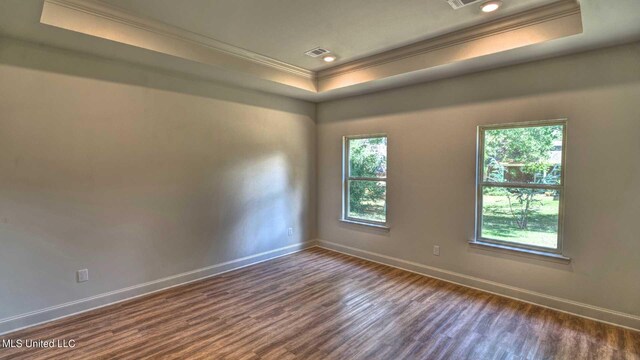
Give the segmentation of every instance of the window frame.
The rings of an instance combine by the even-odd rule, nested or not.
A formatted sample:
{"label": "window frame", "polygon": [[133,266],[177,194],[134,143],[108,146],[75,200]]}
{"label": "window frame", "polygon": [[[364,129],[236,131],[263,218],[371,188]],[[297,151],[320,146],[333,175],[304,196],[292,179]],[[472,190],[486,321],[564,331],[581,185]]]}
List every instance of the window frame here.
{"label": "window frame", "polygon": [[[376,134],[353,135],[343,136],[343,152],[342,157],[343,161],[342,182],[342,210],[341,221],[382,228],[387,229],[388,219],[388,205],[387,201],[388,195],[388,137],[386,133],[374,133]],[[349,144],[350,140],[359,139],[372,139],[375,138],[386,138],[387,142],[387,174],[384,178],[360,177],[350,177],[350,157]],[[385,220],[384,222],[357,218],[349,216],[349,181],[381,181],[385,182],[385,203],[384,210]]]}
{"label": "window frame", "polygon": [[[566,167],[567,119],[542,120],[496,124],[478,126],[477,131],[476,184],[476,194],[475,243],[504,247],[511,250],[558,255],[562,255],[564,238],[563,234],[564,226],[565,181]],[[562,134],[561,172],[559,185],[531,184],[516,182],[506,182],[500,183],[484,181],[484,147],[485,131],[490,130],[548,126],[549,126],[562,125],[563,129]],[[557,248],[551,248],[496,239],[486,238],[481,236],[482,230],[483,188],[487,186],[510,188],[520,188],[543,189],[559,191],[558,217]]]}

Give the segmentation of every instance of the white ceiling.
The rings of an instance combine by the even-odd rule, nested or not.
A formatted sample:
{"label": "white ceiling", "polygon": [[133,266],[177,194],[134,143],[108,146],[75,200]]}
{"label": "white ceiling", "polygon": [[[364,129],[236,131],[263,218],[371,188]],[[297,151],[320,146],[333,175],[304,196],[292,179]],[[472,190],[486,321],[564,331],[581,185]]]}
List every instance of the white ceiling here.
{"label": "white ceiling", "polygon": [[504,7],[492,14],[481,13],[478,3],[455,10],[444,0],[220,0],[101,0],[132,13],[148,17],[241,48],[316,72],[329,66],[320,59],[305,56],[303,52],[318,47],[328,48],[339,56],[339,61],[331,64],[332,66],[450,32],[549,3],[556,0],[504,0]]}
{"label": "white ceiling", "polygon": [[[0,0],[0,37],[16,38],[44,45],[128,62],[195,77],[317,102],[473,72],[640,40],[640,0],[580,0],[584,32],[579,34],[443,65],[367,81],[325,92],[309,91],[220,66],[215,66],[124,43],[40,23],[44,0]],[[160,20],[165,4],[182,4],[184,9],[176,11],[187,24],[190,15],[185,15],[184,11],[192,11],[191,4],[207,4],[219,10],[211,21],[207,21],[204,10],[198,26],[202,26],[219,40],[297,65],[305,64],[286,59],[286,56],[301,56],[300,52],[319,45],[331,48],[332,44],[302,42],[306,37],[301,32],[313,35],[319,32],[307,25],[298,30],[296,24],[307,24],[315,17],[315,28],[325,29],[322,41],[329,42],[332,38],[357,43],[343,50],[338,43],[332,47],[344,59],[360,57],[378,51],[397,47],[411,41],[449,31],[457,26],[467,26],[476,21],[485,21],[490,18],[478,14],[465,17],[466,23],[440,21],[440,16],[423,16],[426,7],[443,5],[447,10],[445,0],[315,0],[263,0],[174,0],[108,0],[121,6],[157,5],[159,14],[144,13]],[[362,16],[362,9],[350,13],[346,10],[354,3],[366,4],[367,8],[386,7],[385,11],[366,16]],[[255,27],[247,24],[247,17],[264,17],[269,29]],[[287,8],[305,3],[306,21],[289,17],[298,10]],[[65,64],[47,64],[48,59],[38,59],[43,69],[63,69]],[[534,3],[524,0],[504,0],[509,7],[519,4],[525,8]],[[420,34],[415,28],[421,26],[432,31]],[[317,61],[303,67],[317,70]],[[266,39],[273,40],[262,48],[257,48]],[[220,22],[225,25],[206,26],[208,22]],[[259,5],[277,3],[266,10]],[[285,51],[281,54],[271,52],[280,47]],[[246,10],[251,2],[258,10]],[[368,16],[378,16],[374,22],[369,22]],[[217,27],[223,30],[220,34],[212,34]],[[0,52],[3,44],[0,38]]]}

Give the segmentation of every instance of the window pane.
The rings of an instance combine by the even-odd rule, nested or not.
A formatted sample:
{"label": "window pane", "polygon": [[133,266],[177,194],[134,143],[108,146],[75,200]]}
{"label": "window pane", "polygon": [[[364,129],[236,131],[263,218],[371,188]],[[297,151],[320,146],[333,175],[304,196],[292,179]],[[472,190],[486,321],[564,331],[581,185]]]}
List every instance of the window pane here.
{"label": "window pane", "polygon": [[541,126],[500,129],[488,129],[484,131],[484,181],[491,182],[507,182],[553,184],[560,184],[561,178],[562,163],[563,125]]}
{"label": "window pane", "polygon": [[484,186],[482,196],[482,214],[481,237],[485,239],[492,239],[534,246],[556,249],[558,245],[559,191],[553,190],[518,188],[507,188]]}
{"label": "window pane", "polygon": [[349,139],[349,175],[352,177],[376,177],[385,178],[387,171],[387,137],[377,137],[375,138]]}
{"label": "window pane", "polygon": [[351,180],[348,184],[349,188],[349,200],[348,217],[353,218],[371,221],[386,222],[386,182],[382,181]]}

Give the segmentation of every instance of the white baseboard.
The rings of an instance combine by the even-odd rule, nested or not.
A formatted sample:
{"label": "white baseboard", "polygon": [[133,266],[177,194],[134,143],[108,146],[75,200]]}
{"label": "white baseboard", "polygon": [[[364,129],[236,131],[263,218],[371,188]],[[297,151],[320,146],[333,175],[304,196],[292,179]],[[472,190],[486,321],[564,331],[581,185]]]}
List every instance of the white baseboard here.
{"label": "white baseboard", "polygon": [[318,247],[390,266],[464,286],[548,308],[578,316],[638,331],[640,330],[640,316],[624,313],[566,299],[552,296],[483,279],[422,264],[335,243],[318,239]]}
{"label": "white baseboard", "polygon": [[8,333],[77,314],[147,295],[207,278],[286,255],[311,247],[317,244],[314,240],[279,248],[210,266],[148,282],[117,290],[69,302],[34,311],[6,318],[0,320],[0,336]]}
{"label": "white baseboard", "polygon": [[280,248],[218,264],[118,290],[14,316],[0,320],[0,335],[5,335],[11,332],[129,300],[193,282],[297,252],[314,246],[394,267],[464,286],[549,308],[579,316],[635,330],[640,330],[640,317],[569,300],[539,293],[462,274],[343,245],[323,240],[313,240]]}

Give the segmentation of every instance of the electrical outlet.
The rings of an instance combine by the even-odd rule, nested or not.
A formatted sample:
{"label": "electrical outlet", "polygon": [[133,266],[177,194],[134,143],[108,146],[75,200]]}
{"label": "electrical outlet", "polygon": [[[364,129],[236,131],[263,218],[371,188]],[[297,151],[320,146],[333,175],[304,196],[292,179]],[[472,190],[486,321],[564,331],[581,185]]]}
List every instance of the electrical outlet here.
{"label": "electrical outlet", "polygon": [[437,245],[436,244],[433,248],[433,255],[438,256],[440,255],[440,247]]}
{"label": "electrical outlet", "polygon": [[288,228],[288,235],[289,237],[293,236],[293,228]]}
{"label": "electrical outlet", "polygon": [[78,283],[85,282],[89,280],[89,276],[88,269],[77,270],[77,281]]}

